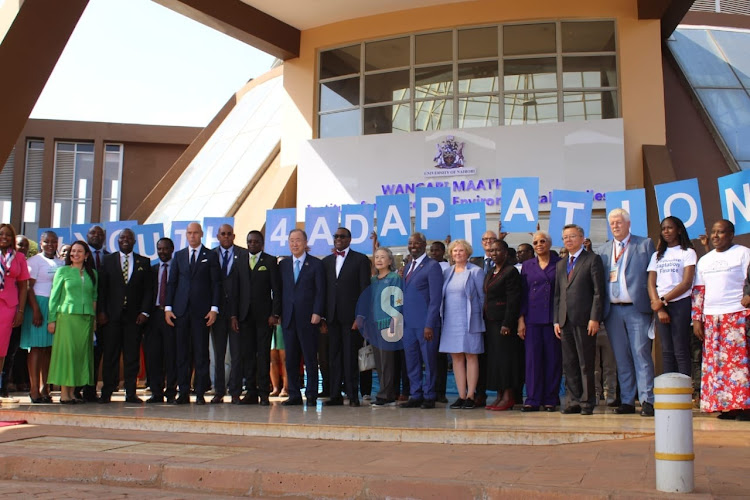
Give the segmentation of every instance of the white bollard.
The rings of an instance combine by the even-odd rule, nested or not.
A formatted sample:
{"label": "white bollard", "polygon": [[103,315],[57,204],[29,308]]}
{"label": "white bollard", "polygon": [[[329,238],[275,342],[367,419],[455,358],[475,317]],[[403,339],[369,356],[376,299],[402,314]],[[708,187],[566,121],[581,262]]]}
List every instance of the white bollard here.
{"label": "white bollard", "polygon": [[692,381],[690,377],[677,373],[667,373],[656,378],[654,386],[655,404],[655,470],[657,491],[688,493],[694,490],[694,459],[692,413]]}

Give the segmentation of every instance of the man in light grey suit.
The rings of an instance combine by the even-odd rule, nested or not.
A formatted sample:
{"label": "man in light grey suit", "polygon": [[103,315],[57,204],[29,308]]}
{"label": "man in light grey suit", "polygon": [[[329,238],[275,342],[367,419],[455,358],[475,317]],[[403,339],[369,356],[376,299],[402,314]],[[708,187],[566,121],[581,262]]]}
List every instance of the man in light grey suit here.
{"label": "man in light grey suit", "polygon": [[570,396],[570,404],[561,412],[568,414],[592,415],[595,402],[594,363],[595,359],[596,337],[602,317],[604,286],[603,268],[597,255],[583,249],[584,231],[580,226],[570,224],[563,227],[563,242],[570,256],[557,262],[556,273],[553,318],[555,336],[561,340],[562,349],[563,371],[566,381],[566,388]]}
{"label": "man in light grey suit", "polygon": [[654,416],[653,401],[654,367],[651,355],[652,341],[648,335],[652,314],[647,287],[648,274],[647,269],[651,256],[655,250],[651,239],[630,234],[630,214],[619,207],[608,214],[608,221],[614,238],[603,244],[598,251],[607,276],[606,281],[604,320],[616,359],[622,404],[613,410],[617,414],[631,414],[635,412],[635,397],[637,392],[641,407],[641,416]]}

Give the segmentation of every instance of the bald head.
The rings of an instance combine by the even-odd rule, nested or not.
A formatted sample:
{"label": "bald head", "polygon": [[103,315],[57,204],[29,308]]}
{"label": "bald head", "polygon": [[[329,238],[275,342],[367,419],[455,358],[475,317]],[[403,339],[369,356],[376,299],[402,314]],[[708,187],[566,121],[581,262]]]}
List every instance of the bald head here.
{"label": "bald head", "polygon": [[493,231],[489,230],[482,235],[482,246],[485,252],[485,255],[489,256],[489,252],[492,245],[498,238],[497,234]]}
{"label": "bald head", "polygon": [[203,235],[203,231],[201,225],[196,222],[192,222],[187,225],[186,231],[186,236],[189,246],[193,248],[198,248],[201,244],[201,240]]}
{"label": "bald head", "polygon": [[234,242],[235,236],[232,225],[226,224],[222,224],[219,228],[217,235],[217,239],[220,245],[224,249],[228,249],[232,247]]}

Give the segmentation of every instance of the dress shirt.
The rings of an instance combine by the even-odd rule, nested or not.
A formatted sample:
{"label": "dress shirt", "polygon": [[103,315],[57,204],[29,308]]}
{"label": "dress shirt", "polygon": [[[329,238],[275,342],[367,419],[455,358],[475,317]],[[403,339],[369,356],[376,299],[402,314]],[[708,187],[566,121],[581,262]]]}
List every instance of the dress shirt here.
{"label": "dress shirt", "polygon": [[[625,274],[625,268],[630,249],[629,248],[630,232],[622,242],[626,245],[622,256],[620,257],[619,262],[620,269],[618,274],[619,292],[619,296],[615,297],[612,293],[612,287],[610,282],[609,293],[610,303],[632,303],[633,301],[627,289],[627,284]],[[615,257],[620,253],[620,242],[614,238],[612,244],[613,248],[610,265],[610,270],[616,270],[618,265],[615,260]],[[609,280],[609,274],[607,274],[607,280]]]}
{"label": "dress shirt", "polygon": [[300,261],[299,267],[301,273],[301,270],[304,265],[305,260],[306,256],[306,252],[305,252],[299,257],[295,257],[297,256],[292,255],[292,266],[293,270],[296,265],[296,261]]}
{"label": "dress shirt", "polygon": [[[227,276],[231,270],[233,262],[233,245],[231,247],[227,249],[220,247],[220,256],[219,260],[222,271]],[[223,267],[224,259],[224,253],[228,251],[228,259],[226,269]]]}
{"label": "dress shirt", "polygon": [[259,260],[260,262],[261,254],[263,252],[257,252],[259,253],[255,254],[250,253],[248,262],[251,269],[254,269],[252,264],[253,262],[253,258],[255,258],[255,266],[257,267]]}
{"label": "dress shirt", "polygon": [[128,281],[130,281],[133,271],[134,264],[134,260],[133,253],[127,254],[122,253],[118,251],[120,258],[121,269],[124,269],[125,265],[125,260],[129,261],[128,262]]}
{"label": "dress shirt", "polygon": [[417,269],[423,260],[426,258],[427,254],[425,253],[418,258],[413,260],[413,265],[411,262],[409,265],[409,269],[407,269],[407,273],[404,277],[404,278],[408,277],[411,273],[412,272],[416,272]]}
{"label": "dress shirt", "polygon": [[[170,261],[165,262],[159,261],[159,267],[157,272],[158,274],[158,279],[156,299],[156,306],[163,306],[164,304],[159,304],[159,290],[161,290],[162,283],[162,279],[163,267],[165,263],[167,266],[167,280],[172,271],[172,259],[168,260]],[[167,287],[167,283],[164,283],[163,286]]]}
{"label": "dress shirt", "polygon": [[344,254],[343,256],[341,255],[337,255],[336,258],[336,277],[338,278],[341,269],[344,263],[345,259],[349,252],[349,247],[347,247],[347,248],[343,250]]}

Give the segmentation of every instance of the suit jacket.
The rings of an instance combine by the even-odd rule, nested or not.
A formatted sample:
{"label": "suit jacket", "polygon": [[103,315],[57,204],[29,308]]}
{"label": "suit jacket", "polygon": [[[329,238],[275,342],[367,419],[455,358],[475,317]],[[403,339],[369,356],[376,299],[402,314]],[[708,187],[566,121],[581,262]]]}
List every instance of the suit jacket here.
{"label": "suit jacket", "polygon": [[220,273],[222,288],[220,310],[221,314],[235,315],[234,312],[237,308],[236,304],[239,299],[237,291],[239,278],[241,271],[238,264],[242,256],[248,253],[246,249],[233,244],[232,253],[232,264],[228,275],[221,269],[224,249],[220,246],[213,249],[219,259],[220,269]]}
{"label": "suit jacket", "polygon": [[[484,295],[485,297],[483,282],[485,276],[482,268],[474,264],[468,263],[465,272],[468,274],[464,290],[466,303],[467,319],[468,329],[469,333],[480,333],[485,331],[485,325],[483,317]],[[441,306],[440,315],[444,319],[444,309],[447,287],[450,281],[455,276],[455,265],[443,270],[443,281]]]}
{"label": "suit jacket", "polygon": [[245,251],[235,263],[238,273],[237,286],[235,294],[240,298],[235,303],[233,315],[241,321],[245,321],[251,316],[256,319],[266,319],[272,315],[281,316],[281,280],[276,257],[263,252],[260,253],[254,269],[250,270],[250,253]]}
{"label": "suit jacket", "polygon": [[[469,262],[477,266],[484,271],[485,259],[487,258],[486,254],[484,254],[480,257],[470,257]],[[494,268],[494,261],[490,260],[490,264],[491,268]]]}
{"label": "suit jacket", "polygon": [[583,250],[575,263],[570,280],[567,276],[567,259],[562,259],[557,263],[555,285],[555,302],[553,312],[553,323],[563,326],[569,321],[575,326],[586,327],[589,320],[601,321],[603,308],[605,290],[604,283],[604,273],[601,260],[596,254]]}
{"label": "suit jacket", "polygon": [[[98,293],[97,310],[106,314],[109,321],[118,321],[123,316],[134,321],[137,316],[143,312],[149,314],[153,307],[153,291],[150,259],[133,252],[133,265],[128,283],[124,283],[120,252],[115,252],[107,255],[102,259],[101,266],[98,272]],[[127,296],[127,304],[125,308],[122,307]]]}
{"label": "suit jacket", "polygon": [[282,327],[290,327],[295,319],[297,329],[309,328],[312,314],[325,315],[325,274],[322,262],[317,258],[307,253],[296,283],[294,279],[293,265],[294,257],[283,258],[279,265],[281,279],[282,313]]}
{"label": "suit jacket", "polygon": [[521,297],[521,278],[517,270],[513,265],[506,263],[497,275],[492,272],[487,274],[484,280],[485,300],[484,310],[486,321],[499,322],[513,332],[517,331],[517,323],[520,309]]}
{"label": "suit jacket", "polygon": [[[651,314],[650,299],[647,288],[648,276],[647,270],[651,257],[655,250],[652,240],[631,234],[627,249],[623,270],[628,292],[636,308],[644,314]],[[611,265],[613,245],[612,240],[608,240],[597,250],[601,258],[605,275],[604,310],[604,318],[608,316],[610,305],[610,288],[611,284],[608,278]]]}
{"label": "suit jacket", "polygon": [[[58,268],[54,277],[49,300],[49,306],[48,323],[55,322],[59,313],[89,315],[95,315],[95,303],[97,299],[97,286],[91,279],[86,271],[83,272],[83,281],[79,270],[71,266],[66,265]],[[97,277],[96,270],[93,275]]]}
{"label": "suit jacket", "polygon": [[337,320],[343,325],[352,325],[354,321],[356,308],[358,299],[370,284],[371,266],[369,258],[362,253],[349,249],[337,278],[336,273],[336,262],[337,256],[333,254],[326,256],[322,261],[324,266],[326,279],[326,318],[329,322]]}
{"label": "suit jacket", "polygon": [[[158,263],[151,266],[152,290],[152,310],[154,310],[156,306],[156,301],[158,300],[159,288],[159,277],[162,271],[161,267],[163,263],[160,259]],[[172,265],[174,261],[172,261],[169,266],[167,272],[167,281],[165,285],[168,291],[168,284],[169,278],[172,273]],[[162,308],[165,304],[161,304]]]}
{"label": "suit jacket", "polygon": [[526,324],[551,324],[553,319],[554,300],[557,262],[561,260],[560,256],[550,255],[548,266],[544,269],[540,268],[538,256],[527,260],[523,263],[521,273],[522,290],[521,299],[521,312]]}
{"label": "suit jacket", "polygon": [[192,270],[190,266],[190,246],[174,253],[172,261],[172,268],[169,273],[166,306],[171,306],[174,313],[178,317],[187,313],[189,308],[191,313],[202,317],[209,313],[212,306],[220,308],[222,304],[221,296],[222,286],[218,254],[201,245],[196,257],[196,262]]}
{"label": "suit jacket", "polygon": [[403,311],[405,328],[437,328],[441,327],[440,310],[442,302],[443,275],[441,266],[434,260],[426,256],[409,276],[406,269],[404,275],[404,302]]}

